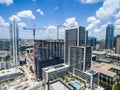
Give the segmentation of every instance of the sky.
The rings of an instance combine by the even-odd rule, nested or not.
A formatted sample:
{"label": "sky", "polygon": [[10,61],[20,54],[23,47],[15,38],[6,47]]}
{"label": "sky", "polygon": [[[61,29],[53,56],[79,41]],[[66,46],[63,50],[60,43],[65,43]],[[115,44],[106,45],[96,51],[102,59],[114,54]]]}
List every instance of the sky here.
{"label": "sky", "polygon": [[7,39],[10,37],[9,34],[9,24],[12,23],[13,18],[15,18],[17,25],[18,23],[19,29],[19,38],[24,39],[33,39],[32,30],[23,30],[23,27],[33,28],[34,26],[37,28],[39,28],[39,30],[36,30],[36,39],[48,39],[46,38],[56,39],[57,37],[57,26],[60,25],[59,31],[59,35],[60,39],[64,39],[64,28],[66,28],[72,26],[84,26],[89,33],[89,36],[95,36],[98,40],[105,39],[106,27],[109,24],[113,24],[115,27],[115,36],[119,34],[120,34],[120,0],[0,0],[0,39]]}

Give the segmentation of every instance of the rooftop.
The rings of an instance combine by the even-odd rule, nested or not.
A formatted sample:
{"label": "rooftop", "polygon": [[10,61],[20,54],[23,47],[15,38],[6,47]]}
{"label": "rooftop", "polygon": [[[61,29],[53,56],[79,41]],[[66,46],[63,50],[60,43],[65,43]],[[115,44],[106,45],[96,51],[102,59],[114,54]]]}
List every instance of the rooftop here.
{"label": "rooftop", "polygon": [[97,72],[91,69],[92,70],[85,71],[90,74],[95,75]]}
{"label": "rooftop", "polygon": [[64,85],[64,84],[59,81],[56,82],[51,84],[50,85],[50,90],[58,90],[59,87],[60,89],[61,90],[71,90],[69,88]]}
{"label": "rooftop", "polygon": [[108,53],[108,55],[113,56],[120,57],[120,54],[110,53]]}
{"label": "rooftop", "polygon": [[97,59],[96,61],[109,63],[113,61],[114,60],[110,59],[105,58],[107,59],[103,58],[99,58],[101,59]]}
{"label": "rooftop", "polygon": [[9,69],[0,71],[0,77],[12,74],[17,73],[22,73],[22,71],[18,68],[13,68]]}
{"label": "rooftop", "polygon": [[107,54],[107,52],[103,51],[94,51],[91,53],[95,54],[99,54],[104,55],[102,54]]}
{"label": "rooftop", "polygon": [[108,76],[113,77],[117,74],[116,73],[109,70],[112,68],[120,70],[120,67],[112,64],[101,63],[97,63],[92,65],[92,69],[97,71],[103,74]]}
{"label": "rooftop", "polygon": [[51,72],[55,71],[69,67],[70,66],[63,63],[61,64],[55,65],[47,67],[42,69],[43,70],[46,72]]}

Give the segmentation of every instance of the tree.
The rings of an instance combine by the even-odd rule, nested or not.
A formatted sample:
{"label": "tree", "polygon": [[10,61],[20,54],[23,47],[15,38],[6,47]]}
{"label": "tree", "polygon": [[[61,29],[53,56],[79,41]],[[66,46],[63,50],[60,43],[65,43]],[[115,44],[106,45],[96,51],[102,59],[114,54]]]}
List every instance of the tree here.
{"label": "tree", "polygon": [[10,55],[9,54],[2,59],[5,61],[9,61],[10,59]]}
{"label": "tree", "polygon": [[114,90],[120,90],[120,83],[118,83],[114,86]]}

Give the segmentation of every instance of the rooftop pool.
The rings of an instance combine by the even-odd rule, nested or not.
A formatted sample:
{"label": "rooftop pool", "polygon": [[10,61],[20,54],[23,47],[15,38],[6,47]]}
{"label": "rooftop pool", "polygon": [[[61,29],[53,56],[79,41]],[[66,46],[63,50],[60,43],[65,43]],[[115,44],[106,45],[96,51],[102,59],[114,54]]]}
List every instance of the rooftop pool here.
{"label": "rooftop pool", "polygon": [[80,84],[77,82],[73,82],[72,84],[75,88],[80,89],[81,88],[81,84]]}

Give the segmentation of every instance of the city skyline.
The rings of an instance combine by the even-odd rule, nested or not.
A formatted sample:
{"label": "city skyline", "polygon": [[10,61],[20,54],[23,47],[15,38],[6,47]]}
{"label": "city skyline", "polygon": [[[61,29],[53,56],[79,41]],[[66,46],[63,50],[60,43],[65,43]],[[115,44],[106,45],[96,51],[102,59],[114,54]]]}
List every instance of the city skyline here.
{"label": "city skyline", "polygon": [[[89,33],[89,36],[95,36],[98,40],[103,39],[105,39],[105,35],[107,24],[112,23],[115,27],[115,36],[120,33],[120,1],[118,0],[115,1],[113,0],[69,0],[69,2],[65,0],[24,0],[24,2],[21,0],[1,0],[0,3],[0,11],[2,12],[0,15],[0,33],[0,39],[5,38],[9,38],[9,25],[12,21],[13,18],[15,18],[19,26],[19,38],[26,39],[32,39],[32,31],[25,31],[21,28],[26,27],[33,27],[34,25],[38,28],[45,27],[55,29],[57,25],[71,26],[77,25],[86,27],[86,31],[87,29]],[[36,38],[39,39],[53,38],[56,39],[56,30],[42,30],[40,31],[36,31]],[[64,39],[64,29],[60,29],[60,38]]]}

